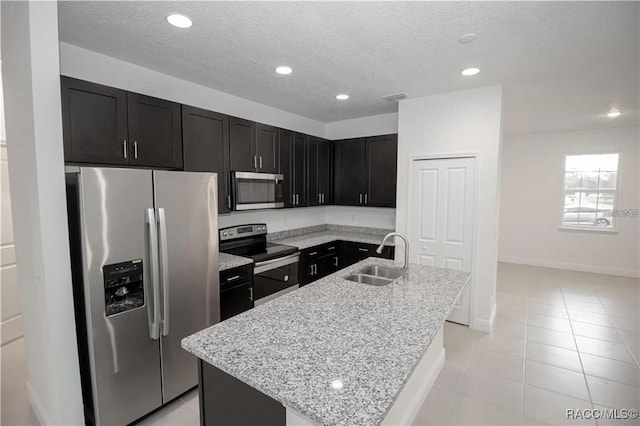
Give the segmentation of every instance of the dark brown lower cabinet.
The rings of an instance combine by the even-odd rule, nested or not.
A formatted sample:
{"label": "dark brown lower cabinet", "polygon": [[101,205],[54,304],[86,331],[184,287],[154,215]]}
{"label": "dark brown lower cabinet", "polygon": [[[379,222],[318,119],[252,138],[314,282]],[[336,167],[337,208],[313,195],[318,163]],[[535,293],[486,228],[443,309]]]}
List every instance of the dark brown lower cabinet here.
{"label": "dark brown lower cabinet", "polygon": [[282,404],[261,392],[204,361],[198,359],[199,377],[200,426],[286,426],[286,409]]}
{"label": "dark brown lower cabinet", "polygon": [[385,246],[381,254],[375,252],[377,245],[346,241],[335,241],[333,242],[301,250],[299,268],[299,282],[300,286],[308,284],[369,257],[377,257],[389,259],[393,259],[394,255],[394,246]]}

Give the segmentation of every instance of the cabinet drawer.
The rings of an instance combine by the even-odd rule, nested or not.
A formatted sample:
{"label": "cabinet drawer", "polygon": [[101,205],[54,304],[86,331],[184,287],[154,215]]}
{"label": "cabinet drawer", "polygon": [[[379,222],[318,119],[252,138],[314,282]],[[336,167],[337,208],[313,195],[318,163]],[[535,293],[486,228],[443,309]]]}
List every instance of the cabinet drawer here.
{"label": "cabinet drawer", "polygon": [[221,271],[220,272],[220,286],[234,285],[237,283],[252,281],[253,277],[253,264],[249,264]]}

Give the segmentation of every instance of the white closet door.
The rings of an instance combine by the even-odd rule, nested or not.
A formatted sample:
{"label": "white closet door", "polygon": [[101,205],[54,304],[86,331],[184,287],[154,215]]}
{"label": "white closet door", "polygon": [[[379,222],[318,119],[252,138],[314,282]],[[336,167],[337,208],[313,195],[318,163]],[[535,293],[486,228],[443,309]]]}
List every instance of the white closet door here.
{"label": "white closet door", "polygon": [[[475,182],[475,158],[471,157],[444,159],[420,160],[414,162],[408,233],[412,250],[410,254],[411,262],[421,264],[471,272],[473,251],[473,229]],[[470,284],[458,299],[448,320],[468,325],[470,320]]]}

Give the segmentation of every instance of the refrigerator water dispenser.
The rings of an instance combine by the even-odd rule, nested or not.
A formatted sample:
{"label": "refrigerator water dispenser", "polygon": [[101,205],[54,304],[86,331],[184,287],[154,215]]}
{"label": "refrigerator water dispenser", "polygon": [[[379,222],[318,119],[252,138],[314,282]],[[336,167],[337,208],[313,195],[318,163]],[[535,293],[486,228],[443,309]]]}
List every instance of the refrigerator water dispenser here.
{"label": "refrigerator water dispenser", "polygon": [[144,305],[143,270],[143,264],[141,259],[109,265],[104,265],[103,270],[105,297],[105,314],[109,316],[135,309]]}

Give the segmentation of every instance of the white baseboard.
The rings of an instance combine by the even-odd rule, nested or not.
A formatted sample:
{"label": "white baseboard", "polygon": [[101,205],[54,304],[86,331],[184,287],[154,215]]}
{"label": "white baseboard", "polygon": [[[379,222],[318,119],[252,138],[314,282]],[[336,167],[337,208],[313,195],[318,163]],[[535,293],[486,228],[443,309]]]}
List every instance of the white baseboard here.
{"label": "white baseboard", "polygon": [[17,316],[2,322],[0,325],[1,345],[4,345],[23,336],[22,315]]}
{"label": "white baseboard", "polygon": [[41,426],[42,425],[51,425],[55,424],[49,415],[44,408],[37,394],[32,387],[29,381],[27,381],[26,386],[29,403]]}
{"label": "white baseboard", "polygon": [[541,259],[522,258],[518,257],[504,256],[500,256],[498,261],[502,262],[552,268],[576,271],[602,274],[620,276],[634,278],[640,278],[640,270],[608,267],[604,266],[580,264],[553,261]]}
{"label": "white baseboard", "polygon": [[491,333],[494,324],[497,311],[497,306],[494,300],[489,319],[485,319],[477,318],[473,319],[469,328],[479,331],[487,333]]}

